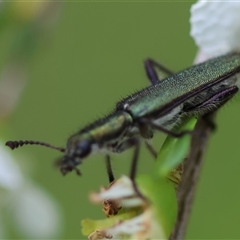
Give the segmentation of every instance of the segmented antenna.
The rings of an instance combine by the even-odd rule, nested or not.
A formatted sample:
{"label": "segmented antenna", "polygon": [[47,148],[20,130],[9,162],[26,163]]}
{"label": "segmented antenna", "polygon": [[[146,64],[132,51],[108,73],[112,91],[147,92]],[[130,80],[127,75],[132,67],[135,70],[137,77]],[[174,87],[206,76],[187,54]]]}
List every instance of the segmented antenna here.
{"label": "segmented antenna", "polygon": [[39,145],[47,147],[54,149],[55,149],[61,152],[65,152],[65,148],[60,147],[56,147],[44,142],[39,141],[27,140],[23,140],[25,141],[19,140],[21,141],[8,141],[4,144],[9,147],[13,150],[24,145],[29,145],[27,144],[34,145]]}

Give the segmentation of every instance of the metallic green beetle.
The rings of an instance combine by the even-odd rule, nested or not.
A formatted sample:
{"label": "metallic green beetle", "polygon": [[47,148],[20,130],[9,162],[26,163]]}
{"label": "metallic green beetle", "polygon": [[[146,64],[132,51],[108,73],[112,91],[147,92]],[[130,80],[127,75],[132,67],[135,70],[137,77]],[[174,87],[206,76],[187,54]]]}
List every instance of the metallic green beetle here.
{"label": "metallic green beetle", "polygon": [[[146,140],[152,138],[154,130],[159,130],[176,137],[180,137],[190,131],[180,132],[174,132],[172,129],[184,119],[193,116],[203,116],[216,110],[235,95],[238,91],[238,86],[240,78],[240,53],[233,53],[211,59],[172,75],[162,80],[159,80],[156,72],[156,67],[168,74],[173,73],[163,66],[149,59],[145,63],[147,74],[151,82],[151,86],[145,88],[129,96],[117,103],[114,111],[104,118],[97,121],[82,129],[68,139],[66,148],[58,148],[42,142],[36,141],[9,141],[5,144],[13,149],[26,144],[37,144],[55,148],[65,153],[60,165],[61,172],[65,174],[75,169],[79,175],[80,171],[76,168],[90,153],[101,151],[105,152],[109,163],[109,153],[113,152],[120,153],[131,147],[135,147],[133,162],[137,160],[139,151],[140,139]],[[110,165],[108,165],[109,180],[113,180],[113,176],[111,172]],[[134,171],[131,177],[134,178]]]}

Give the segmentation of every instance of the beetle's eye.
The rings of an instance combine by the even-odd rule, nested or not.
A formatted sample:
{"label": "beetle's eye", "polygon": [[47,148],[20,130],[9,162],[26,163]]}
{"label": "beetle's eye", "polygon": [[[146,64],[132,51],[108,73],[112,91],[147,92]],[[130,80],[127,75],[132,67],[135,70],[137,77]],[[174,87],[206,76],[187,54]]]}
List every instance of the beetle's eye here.
{"label": "beetle's eye", "polygon": [[77,152],[80,154],[78,156],[81,158],[83,158],[87,156],[91,151],[91,142],[87,140],[82,140],[82,141],[78,143],[76,147],[77,148]]}

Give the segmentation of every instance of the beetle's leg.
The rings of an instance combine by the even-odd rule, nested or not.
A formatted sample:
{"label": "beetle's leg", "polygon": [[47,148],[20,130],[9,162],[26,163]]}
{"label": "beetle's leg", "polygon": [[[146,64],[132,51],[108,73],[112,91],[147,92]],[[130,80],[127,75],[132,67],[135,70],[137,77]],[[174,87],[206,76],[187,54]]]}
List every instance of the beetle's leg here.
{"label": "beetle's leg", "polygon": [[208,113],[202,116],[202,118],[210,128],[213,132],[214,131],[216,130],[216,124],[212,118],[212,116],[213,112],[209,112],[211,113]]}
{"label": "beetle's leg", "polygon": [[[202,115],[203,115],[203,119],[204,117],[208,123],[208,116],[222,106],[235,95],[238,91],[238,87],[236,86],[232,86],[219,92],[212,96],[208,99],[200,104],[189,109],[185,112],[193,115],[195,114]],[[214,127],[215,124],[209,122],[210,127]]]}
{"label": "beetle's leg", "polygon": [[216,126],[214,122],[212,121],[211,116],[215,111],[216,111],[235,95],[238,91],[239,90],[237,86],[232,86],[219,92],[212,96],[208,99],[200,104],[191,108],[192,109],[185,110],[186,113],[193,115],[195,114],[202,115],[203,120],[205,121],[212,130],[215,130]]}
{"label": "beetle's leg", "polygon": [[123,152],[123,151],[132,147],[134,147],[134,151],[132,163],[131,168],[130,176],[131,180],[134,180],[136,173],[138,157],[139,154],[140,144],[139,140],[136,138],[130,138],[122,143],[117,147],[116,152],[119,153]]}
{"label": "beetle's leg", "polygon": [[138,158],[139,160],[140,143],[139,139],[135,138],[132,138],[127,140],[120,145],[118,147],[117,152],[119,153],[131,147],[134,147],[133,159],[132,160],[130,172],[129,176],[132,181],[133,187],[137,195],[142,198],[145,199],[145,198],[139,191],[136,184],[135,179],[137,170]]}
{"label": "beetle's leg", "polygon": [[137,166],[139,157],[140,146],[140,142],[137,138],[133,138],[135,139],[132,139],[132,144],[135,148],[134,150],[132,162],[130,172],[130,178],[132,181],[133,187],[136,193],[140,198],[145,199],[146,199],[141,193],[138,189],[135,180],[137,170]]}
{"label": "beetle's leg", "polygon": [[140,147],[140,143],[138,139],[134,138],[133,140],[132,138],[132,146],[134,146],[134,150],[132,162],[130,172],[130,177],[133,182],[134,182],[137,170],[137,166],[139,155]]}
{"label": "beetle's leg", "polygon": [[157,156],[157,152],[156,151],[150,143],[146,140],[144,142],[146,146],[146,147],[150,153],[151,153],[154,158],[155,160]]}
{"label": "beetle's leg", "polygon": [[159,63],[152,59],[147,59],[144,61],[144,65],[146,73],[152,85],[156,84],[160,80],[158,75],[156,69],[158,69],[168,75],[170,75],[174,74],[174,72],[170,70],[166,67],[160,63]]}
{"label": "beetle's leg", "polygon": [[113,182],[115,180],[111,164],[111,160],[109,155],[107,153],[105,161],[106,162],[106,166],[109,182],[109,183]]}
{"label": "beetle's leg", "polygon": [[147,118],[143,118],[140,120],[141,124],[148,124],[153,129],[155,129],[165,133],[173,137],[178,138],[179,138],[187,134],[192,134],[192,131],[188,130],[186,130],[179,132],[175,132],[171,130],[165,128],[161,126],[156,124],[151,120]]}

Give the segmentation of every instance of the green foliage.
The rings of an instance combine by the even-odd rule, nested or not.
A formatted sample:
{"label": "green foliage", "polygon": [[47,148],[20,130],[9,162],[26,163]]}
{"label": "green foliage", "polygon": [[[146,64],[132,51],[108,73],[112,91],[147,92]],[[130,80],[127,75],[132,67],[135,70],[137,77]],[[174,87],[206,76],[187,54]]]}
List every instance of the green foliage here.
{"label": "green foliage", "polygon": [[[191,135],[187,134],[180,138],[176,138],[169,136],[166,139],[158,155],[153,171],[159,176],[166,176],[172,171],[180,164],[181,164],[185,157],[186,157],[190,147]],[[196,118],[191,118],[184,124],[180,127],[179,131],[186,130],[193,130],[197,120]]]}

